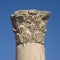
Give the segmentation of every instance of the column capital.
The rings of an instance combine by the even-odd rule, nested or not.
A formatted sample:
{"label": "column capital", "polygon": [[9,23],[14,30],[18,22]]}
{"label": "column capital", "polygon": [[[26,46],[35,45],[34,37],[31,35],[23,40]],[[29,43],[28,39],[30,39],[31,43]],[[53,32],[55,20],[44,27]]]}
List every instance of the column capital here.
{"label": "column capital", "polygon": [[13,14],[11,16],[11,20],[13,27],[13,32],[14,32],[17,44],[17,45],[25,43],[39,43],[44,44],[44,39],[45,33],[47,30],[46,31],[46,26],[48,19],[48,18],[50,14],[50,12],[46,11],[30,10],[21,10],[17,11]]}

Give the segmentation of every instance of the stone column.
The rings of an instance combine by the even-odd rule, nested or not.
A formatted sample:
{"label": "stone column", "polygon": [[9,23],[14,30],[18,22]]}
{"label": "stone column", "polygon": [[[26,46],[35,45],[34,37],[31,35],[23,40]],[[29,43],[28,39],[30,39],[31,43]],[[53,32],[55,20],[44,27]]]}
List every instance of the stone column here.
{"label": "stone column", "polygon": [[50,14],[50,12],[46,11],[31,10],[19,10],[21,11],[16,11],[15,13],[11,15],[11,20],[13,27],[13,31],[15,35],[16,41],[16,54],[17,52],[16,56],[16,60],[45,60],[45,56],[44,41],[45,33],[47,30],[46,31],[46,26],[48,19],[48,18]]}

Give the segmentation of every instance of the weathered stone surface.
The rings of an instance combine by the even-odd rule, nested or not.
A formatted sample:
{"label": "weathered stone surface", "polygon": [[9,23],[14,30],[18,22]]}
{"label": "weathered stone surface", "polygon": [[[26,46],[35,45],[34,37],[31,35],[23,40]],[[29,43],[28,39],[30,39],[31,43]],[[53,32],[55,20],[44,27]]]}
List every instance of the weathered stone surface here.
{"label": "weathered stone surface", "polygon": [[43,46],[44,42],[45,32],[47,31],[46,26],[48,19],[48,18],[50,14],[51,13],[47,11],[43,11],[31,10],[19,10],[21,11],[16,11],[15,13],[11,15],[11,19],[13,27],[13,32],[14,32],[17,44],[16,47],[16,60],[45,60],[45,53],[44,44]]}
{"label": "weathered stone surface", "polygon": [[13,26],[13,30],[16,36],[15,35],[16,39],[17,45],[25,43],[29,42],[27,43],[39,43],[44,44],[44,41],[45,33],[47,30],[46,31],[46,26],[48,19],[48,18],[50,14],[51,13],[47,11],[43,11],[31,10],[19,10],[21,11],[16,11],[15,13],[11,15],[12,24]]}
{"label": "weathered stone surface", "polygon": [[15,59],[20,60],[45,60],[45,52],[44,45],[43,45],[36,43],[28,43],[24,45],[22,44],[18,45],[17,48],[17,58]]}

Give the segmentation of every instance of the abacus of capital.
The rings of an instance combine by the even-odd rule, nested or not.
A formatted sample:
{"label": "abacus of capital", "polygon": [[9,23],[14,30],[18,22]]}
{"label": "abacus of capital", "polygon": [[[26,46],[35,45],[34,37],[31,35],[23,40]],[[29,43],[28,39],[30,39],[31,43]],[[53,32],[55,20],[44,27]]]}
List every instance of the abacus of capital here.
{"label": "abacus of capital", "polygon": [[16,60],[45,60],[45,56],[44,41],[45,33],[47,30],[46,29],[46,25],[48,21],[48,18],[50,14],[50,12],[46,11],[31,10],[20,10],[18,11],[17,11],[13,14],[11,16],[11,20],[13,28],[13,31],[15,35],[16,41]]}

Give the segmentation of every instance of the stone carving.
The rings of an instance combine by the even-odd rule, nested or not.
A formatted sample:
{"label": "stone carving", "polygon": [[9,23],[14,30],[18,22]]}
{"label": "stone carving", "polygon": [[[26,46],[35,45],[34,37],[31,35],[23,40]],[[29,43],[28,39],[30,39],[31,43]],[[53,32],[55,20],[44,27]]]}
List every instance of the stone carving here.
{"label": "stone carving", "polygon": [[17,45],[25,43],[29,42],[27,43],[39,43],[44,44],[44,40],[45,32],[47,31],[46,28],[47,21],[50,14],[51,13],[47,11],[43,11],[31,10],[19,10],[21,11],[16,11],[15,13],[11,15],[11,17],[13,28],[13,32],[14,32],[16,36],[15,36],[17,44]]}

